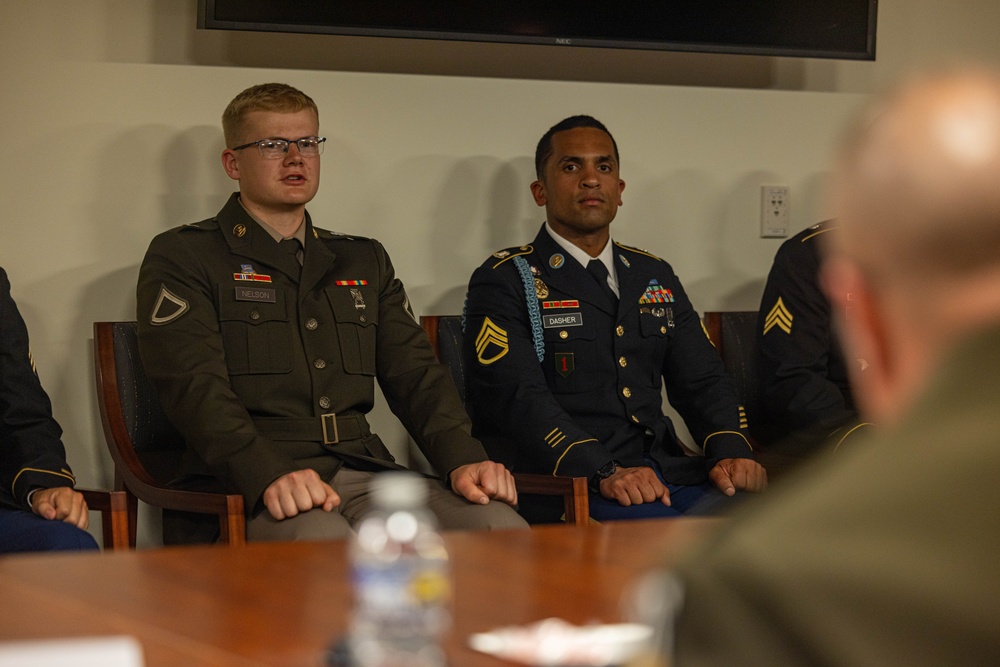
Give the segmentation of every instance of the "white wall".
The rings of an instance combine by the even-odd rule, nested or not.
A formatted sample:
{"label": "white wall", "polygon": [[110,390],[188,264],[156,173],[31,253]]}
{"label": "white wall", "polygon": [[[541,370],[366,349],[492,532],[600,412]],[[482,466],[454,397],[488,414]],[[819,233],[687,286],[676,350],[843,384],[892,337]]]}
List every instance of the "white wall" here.
{"label": "white wall", "polygon": [[[310,210],[320,226],[384,240],[419,312],[460,312],[467,277],[489,252],[531,239],[543,217],[529,197],[534,143],[551,124],[570,114],[589,113],[603,120],[615,135],[622,153],[625,204],[613,226],[614,237],[665,257],[675,265],[698,310],[755,308],[778,240],[758,238],[759,185],[769,182],[790,185],[793,233],[825,217],[821,185],[839,129],[869,94],[916,66],[961,56],[1000,63],[1000,4],[987,0],[883,0],[880,8],[877,62],[850,62],[509,45],[196,31],[196,0],[5,0],[0,7],[0,124],[3,150],[1,265],[10,273],[15,297],[29,326],[35,359],[64,431],[69,460],[84,485],[110,487],[112,470],[97,415],[91,355],[93,320],[134,318],[134,282],[148,240],[159,231],[215,214],[233,187],[220,168],[220,111],[237,92],[254,83],[277,79],[300,87],[316,99],[329,143],[323,159],[324,183]],[[398,452],[406,448],[406,437],[382,409],[374,417],[377,429]]]}

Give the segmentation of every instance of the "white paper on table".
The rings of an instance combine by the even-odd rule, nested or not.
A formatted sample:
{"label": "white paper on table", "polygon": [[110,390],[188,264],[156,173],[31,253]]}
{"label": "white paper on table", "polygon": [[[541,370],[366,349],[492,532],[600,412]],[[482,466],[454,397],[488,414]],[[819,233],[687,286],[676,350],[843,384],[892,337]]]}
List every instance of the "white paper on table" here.
{"label": "white paper on table", "polygon": [[50,667],[54,665],[71,665],[75,667],[144,667],[143,653],[140,645],[135,638],[124,636],[106,637],[68,638],[7,642],[0,642],[0,667]]}
{"label": "white paper on table", "polygon": [[489,632],[473,634],[469,638],[469,644],[475,650],[527,665],[550,667],[605,667],[623,664],[646,648],[653,634],[653,629],[645,625],[629,623],[621,624],[576,626],[556,618],[549,618],[530,625],[499,628]]}

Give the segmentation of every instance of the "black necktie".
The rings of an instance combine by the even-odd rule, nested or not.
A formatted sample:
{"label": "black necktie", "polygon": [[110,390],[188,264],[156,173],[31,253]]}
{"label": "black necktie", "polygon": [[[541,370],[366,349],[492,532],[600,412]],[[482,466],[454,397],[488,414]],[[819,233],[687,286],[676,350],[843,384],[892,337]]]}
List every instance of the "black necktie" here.
{"label": "black necktie", "polygon": [[605,264],[600,259],[593,259],[588,264],[586,268],[590,274],[594,277],[600,287],[602,292],[610,299],[610,303],[616,308],[618,304],[618,297],[608,283],[609,272]]}
{"label": "black necktie", "polygon": [[300,267],[302,264],[302,260],[299,255],[302,246],[299,240],[293,237],[294,238],[282,239],[279,243],[279,245],[283,251],[289,254],[296,262]]}

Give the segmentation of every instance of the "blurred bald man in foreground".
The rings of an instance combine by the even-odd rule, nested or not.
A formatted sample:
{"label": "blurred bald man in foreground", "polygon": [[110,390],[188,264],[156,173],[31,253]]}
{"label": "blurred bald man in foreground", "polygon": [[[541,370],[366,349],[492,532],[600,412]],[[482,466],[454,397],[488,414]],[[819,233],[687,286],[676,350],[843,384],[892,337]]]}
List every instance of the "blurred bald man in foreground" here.
{"label": "blurred bald man in foreground", "polygon": [[822,275],[825,291],[845,320],[839,323],[849,358],[866,358],[870,367],[853,378],[861,411],[881,429],[849,452],[820,460],[734,521],[677,572],[685,600],[677,616],[675,665],[1000,665],[1000,401],[1000,77],[966,70],[936,75],[903,86],[874,105],[854,127],[836,165],[832,200],[842,233],[832,234]]}

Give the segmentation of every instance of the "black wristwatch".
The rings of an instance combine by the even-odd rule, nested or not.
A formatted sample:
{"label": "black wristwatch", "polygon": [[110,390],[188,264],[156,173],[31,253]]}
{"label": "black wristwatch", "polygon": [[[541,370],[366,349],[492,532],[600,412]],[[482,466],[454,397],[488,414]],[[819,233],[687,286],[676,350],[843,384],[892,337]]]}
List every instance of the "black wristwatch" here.
{"label": "black wristwatch", "polygon": [[617,470],[620,465],[618,461],[612,460],[597,471],[589,480],[589,487],[592,492],[600,493],[600,482],[605,479],[613,475]]}

